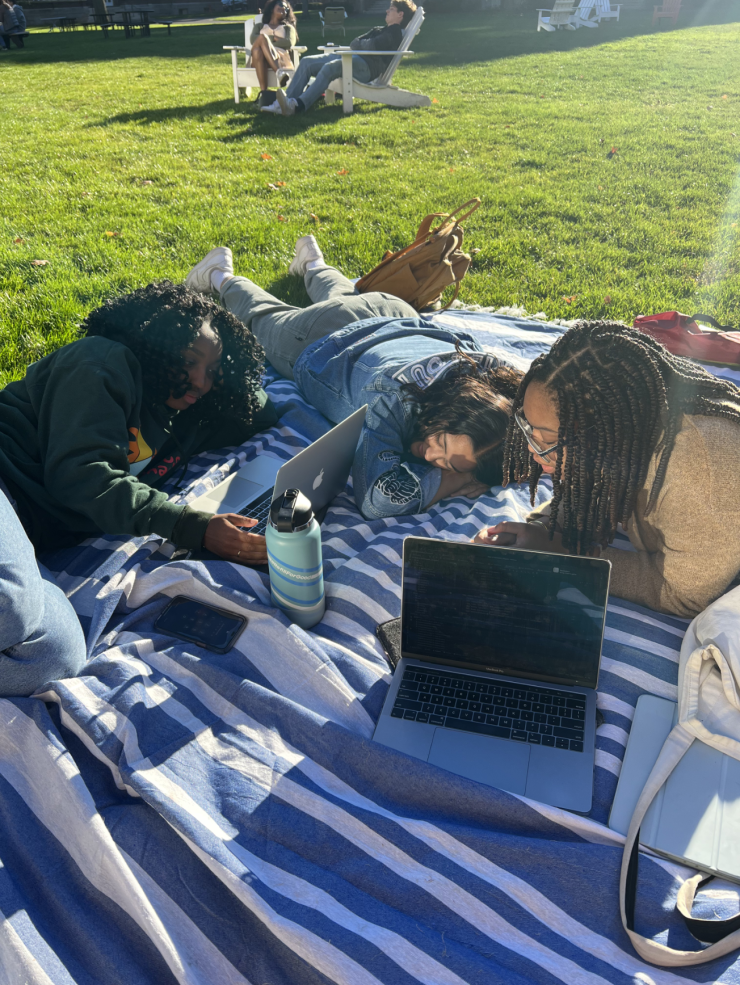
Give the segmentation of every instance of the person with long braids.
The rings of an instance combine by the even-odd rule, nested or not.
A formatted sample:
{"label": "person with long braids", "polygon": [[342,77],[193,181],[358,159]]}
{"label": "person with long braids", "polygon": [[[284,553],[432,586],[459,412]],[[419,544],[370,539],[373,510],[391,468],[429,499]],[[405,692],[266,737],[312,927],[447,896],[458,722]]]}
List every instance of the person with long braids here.
{"label": "person with long braids", "polygon": [[[505,522],[483,529],[475,539],[477,543],[603,557],[612,563],[611,592],[616,596],[670,614],[692,618],[727,589],[740,570],[740,482],[737,477],[740,458],[740,389],[687,359],[671,355],[659,342],[623,324],[585,321],[568,330],[547,353],[536,359],[521,382],[508,428],[503,466],[506,482],[529,482],[532,500],[542,474],[552,477],[553,498],[522,523]],[[636,551],[632,552],[610,546],[621,523]]]}
{"label": "person with long braids", "polygon": [[264,538],[247,533],[254,520],[230,515],[216,516],[173,503],[157,486],[202,451],[236,445],[277,422],[277,414],[261,387],[264,350],[249,330],[227,310],[182,285],[161,282],[108,301],[89,315],[83,326],[86,336],[61,348],[28,367],[24,378],[7,385],[0,393],[0,485],[36,550],[61,548],[102,533],[133,536],[158,535],[183,548],[205,548],[222,557],[242,563],[263,563],[266,559]]}

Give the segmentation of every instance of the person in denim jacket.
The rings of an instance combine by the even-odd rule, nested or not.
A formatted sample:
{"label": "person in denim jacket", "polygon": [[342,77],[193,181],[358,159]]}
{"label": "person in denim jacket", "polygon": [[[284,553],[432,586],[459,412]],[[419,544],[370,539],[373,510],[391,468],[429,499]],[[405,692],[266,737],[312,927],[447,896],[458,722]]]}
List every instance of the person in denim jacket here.
{"label": "person in denim jacket", "polygon": [[187,287],[204,292],[217,291],[228,310],[250,327],[276,371],[295,382],[305,398],[335,424],[365,404],[369,407],[353,466],[354,495],[361,513],[369,519],[416,513],[451,495],[477,496],[501,480],[503,442],[513,399],[521,374],[485,352],[470,333],[437,327],[403,300],[384,293],[357,294],[354,285],[341,272],[327,265],[314,237],[299,238],[289,272],[303,275],[312,305],[304,309],[285,304],[245,278],[234,276],[231,251],[221,246],[211,251],[186,277]]}

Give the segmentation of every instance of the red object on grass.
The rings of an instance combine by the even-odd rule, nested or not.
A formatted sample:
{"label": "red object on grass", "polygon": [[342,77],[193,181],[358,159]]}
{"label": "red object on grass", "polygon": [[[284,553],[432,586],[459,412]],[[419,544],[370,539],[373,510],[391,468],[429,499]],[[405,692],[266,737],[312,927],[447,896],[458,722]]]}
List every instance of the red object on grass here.
{"label": "red object on grass", "polygon": [[[740,331],[728,330],[729,326],[719,326],[714,319],[704,315],[689,316],[676,311],[670,311],[648,316],[639,316],[634,321],[634,327],[644,332],[664,345],[671,353],[711,364],[740,368]],[[696,322],[697,318],[716,326],[716,330],[703,329]]]}

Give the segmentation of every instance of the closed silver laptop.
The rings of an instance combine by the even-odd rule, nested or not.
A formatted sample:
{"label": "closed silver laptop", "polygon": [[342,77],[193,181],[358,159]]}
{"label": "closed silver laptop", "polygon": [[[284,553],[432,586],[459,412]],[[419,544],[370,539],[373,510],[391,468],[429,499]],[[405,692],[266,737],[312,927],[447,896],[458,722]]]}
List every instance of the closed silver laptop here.
{"label": "closed silver laptop", "polygon": [[400,660],[373,736],[374,740],[453,772],[548,804],[580,812],[589,812],[592,803],[597,686],[611,566],[606,560],[414,538],[404,540]]}
{"label": "closed silver laptop", "polygon": [[250,529],[251,533],[264,533],[272,501],[290,488],[297,488],[311,500],[314,513],[320,522],[328,505],[345,487],[363,427],[367,405],[366,404],[284,464],[271,456],[263,454],[249,462],[222,483],[189,504],[194,509],[221,514],[235,513],[259,520],[258,526]]}

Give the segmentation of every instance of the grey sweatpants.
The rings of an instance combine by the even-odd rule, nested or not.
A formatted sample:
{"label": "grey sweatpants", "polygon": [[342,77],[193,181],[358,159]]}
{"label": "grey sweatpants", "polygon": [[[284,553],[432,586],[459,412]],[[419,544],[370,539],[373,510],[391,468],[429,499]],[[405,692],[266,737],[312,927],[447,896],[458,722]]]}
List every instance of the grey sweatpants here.
{"label": "grey sweatpants", "polygon": [[409,304],[392,295],[384,293],[357,294],[353,283],[338,270],[331,267],[321,267],[307,272],[304,279],[307,291],[313,303],[308,308],[299,308],[280,301],[246,278],[234,276],[223,284],[221,298],[226,308],[249,327],[263,346],[268,360],[279,373],[289,379],[293,379],[293,367],[300,353],[318,339],[338,331],[360,320],[376,317],[401,318],[418,317],[418,312]]}

